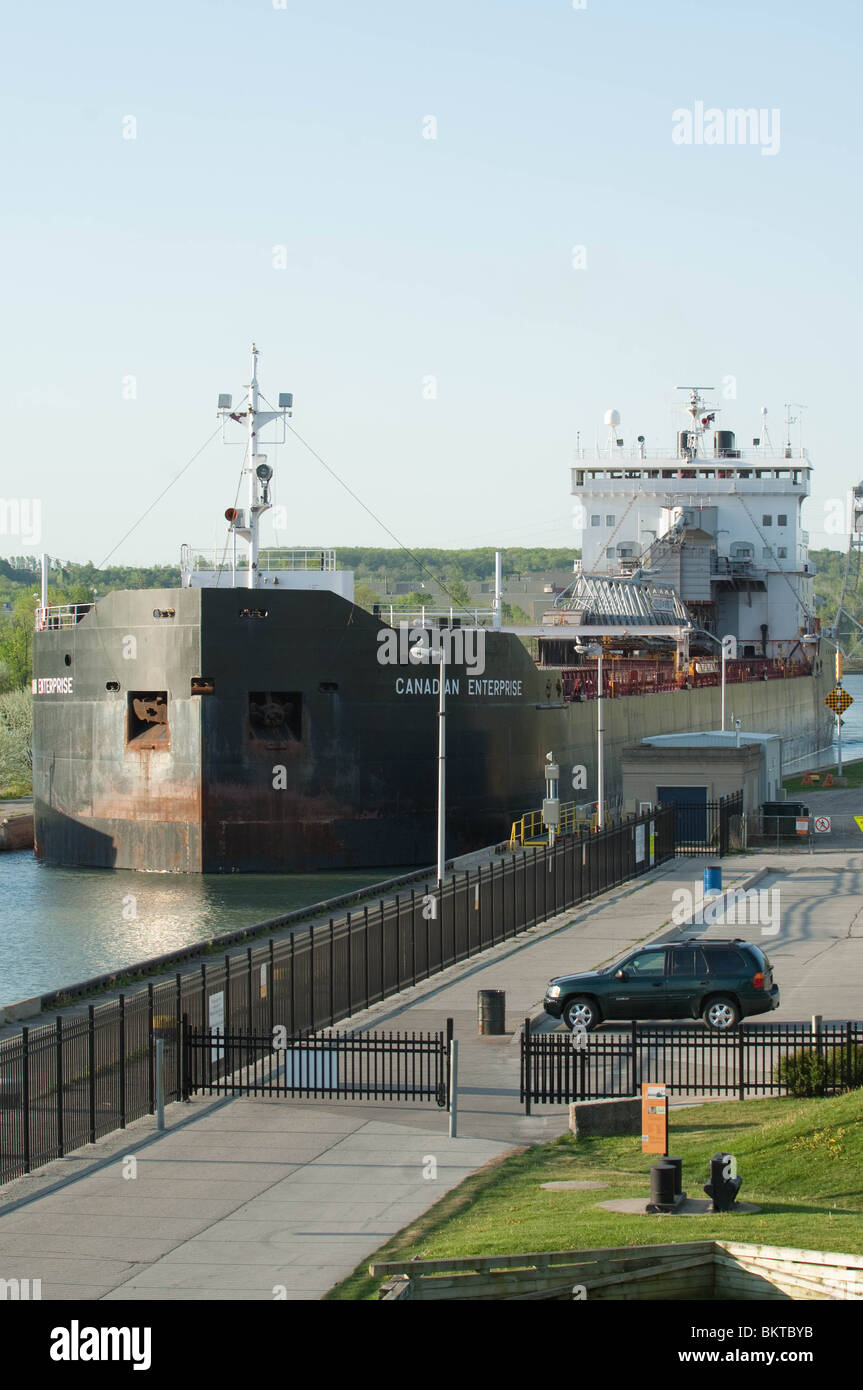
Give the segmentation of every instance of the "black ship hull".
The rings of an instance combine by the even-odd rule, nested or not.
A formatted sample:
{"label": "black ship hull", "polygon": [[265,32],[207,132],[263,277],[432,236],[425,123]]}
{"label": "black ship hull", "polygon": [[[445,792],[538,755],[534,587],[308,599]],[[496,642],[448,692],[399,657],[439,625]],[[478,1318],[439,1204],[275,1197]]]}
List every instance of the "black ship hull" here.
{"label": "black ship hull", "polygon": [[[436,666],[382,658],[380,621],[334,593],[216,588],[109,594],[76,622],[36,633],[34,648],[34,781],[36,852],[46,863],[181,872],[267,872],[431,864],[436,845],[438,703]],[[516,635],[486,630],[483,657],[447,665],[447,853],[464,852],[508,837],[513,818],[542,801],[545,754],[552,750],[561,765],[561,798],[588,801],[595,786],[596,705],[565,703],[558,671],[538,668]],[[747,728],[783,734],[787,756],[802,757],[831,741],[826,678],[809,676],[735,688],[733,701]],[[617,754],[648,734],[718,727],[719,690],[712,688],[605,701],[608,794],[618,792]],[[574,766],[585,767],[586,791],[568,788]]]}

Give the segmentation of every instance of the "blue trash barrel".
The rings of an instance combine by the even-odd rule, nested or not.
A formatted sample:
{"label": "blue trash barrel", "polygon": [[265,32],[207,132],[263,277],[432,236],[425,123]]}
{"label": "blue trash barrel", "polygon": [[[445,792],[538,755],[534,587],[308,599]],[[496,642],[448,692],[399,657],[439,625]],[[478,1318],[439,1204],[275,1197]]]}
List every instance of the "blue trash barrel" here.
{"label": "blue trash barrel", "polygon": [[704,868],[703,881],[704,893],[722,893],[722,873],[721,866],[715,865]]}

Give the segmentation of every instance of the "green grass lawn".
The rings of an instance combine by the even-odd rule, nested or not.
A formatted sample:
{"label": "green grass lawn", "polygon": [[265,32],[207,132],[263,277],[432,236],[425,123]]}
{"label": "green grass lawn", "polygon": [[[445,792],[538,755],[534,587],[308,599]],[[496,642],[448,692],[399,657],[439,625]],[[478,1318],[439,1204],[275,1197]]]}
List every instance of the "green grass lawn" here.
{"label": "green grass lawn", "polygon": [[[378,1261],[652,1244],[700,1239],[727,1239],[847,1253],[863,1253],[863,1089],[821,1100],[770,1099],[710,1104],[671,1112],[669,1151],[683,1158],[683,1187],[691,1197],[704,1197],[703,1184],[709,1179],[709,1158],[719,1150],[735,1154],[742,1179],[741,1200],[757,1203],[762,1211],[755,1215],[631,1216],[604,1211],[596,1203],[622,1197],[648,1197],[652,1155],[642,1155],[639,1137],[574,1138],[570,1135],[520,1151],[474,1174],[379,1249],[325,1297],[338,1300],[376,1299],[379,1282],[366,1273],[372,1259]],[[547,1192],[540,1183],[574,1179],[603,1181],[609,1185],[604,1191]]]}
{"label": "green grass lawn", "polygon": [[[832,773],[834,780],[837,775],[837,765],[817,770],[820,775],[820,781],[812,786],[803,786],[802,781],[802,775],[791,777],[783,780],[783,786],[790,793],[804,793],[817,790],[822,786],[824,777],[828,773]],[[842,776],[847,779],[847,788],[853,788],[863,787],[863,759],[847,761],[843,758]]]}

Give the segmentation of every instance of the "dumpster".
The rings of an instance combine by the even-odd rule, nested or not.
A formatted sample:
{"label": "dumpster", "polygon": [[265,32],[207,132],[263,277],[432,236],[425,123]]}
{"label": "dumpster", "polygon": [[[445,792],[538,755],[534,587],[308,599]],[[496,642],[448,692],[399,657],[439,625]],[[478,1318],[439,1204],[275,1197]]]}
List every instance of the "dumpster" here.
{"label": "dumpster", "polygon": [[802,803],[786,801],[787,802],[765,802],[762,807],[763,831],[766,836],[778,838],[796,838],[796,819],[810,816],[809,807]]}

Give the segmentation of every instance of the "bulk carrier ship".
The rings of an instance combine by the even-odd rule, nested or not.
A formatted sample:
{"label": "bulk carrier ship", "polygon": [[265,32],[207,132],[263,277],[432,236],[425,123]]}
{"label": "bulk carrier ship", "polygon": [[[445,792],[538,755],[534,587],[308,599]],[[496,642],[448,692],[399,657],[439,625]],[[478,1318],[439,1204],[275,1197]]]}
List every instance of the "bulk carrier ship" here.
{"label": "bulk carrier ship", "polygon": [[272,504],[273,470],[260,450],[266,428],[285,431],[293,398],[262,404],[253,345],[251,381],[241,409],[219,396],[222,426],[241,425],[247,434],[246,506],[228,508],[225,551],[210,557],[183,546],[180,589],[112,592],[90,604],[48,606],[44,581],[34,640],[34,784],[36,853],[45,863],[194,873],[272,872],[431,864],[436,854],[439,677],[446,683],[446,853],[460,853],[505,839],[515,817],[541,801],[546,753],[554,749],[566,798],[570,767],[586,769],[587,788],[596,787],[597,644],[602,651],[606,797],[620,797],[619,751],[651,734],[720,727],[718,636],[726,637],[726,701],[745,729],[782,735],[785,768],[830,745],[829,662],[821,663],[802,510],[812,466],[805,450],[772,449],[764,437],[743,452],[729,431],[719,430],[700,388],[689,389],[689,421],[670,452],[651,457],[642,438],[628,447],[620,436],[618,412],[608,412],[609,443],[574,462],[571,481],[584,537],[572,584],[533,628],[506,626],[499,559],[492,609],[381,614],[353,604],[353,575],[340,569],[333,549],[261,550],[260,519]]}

